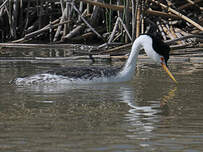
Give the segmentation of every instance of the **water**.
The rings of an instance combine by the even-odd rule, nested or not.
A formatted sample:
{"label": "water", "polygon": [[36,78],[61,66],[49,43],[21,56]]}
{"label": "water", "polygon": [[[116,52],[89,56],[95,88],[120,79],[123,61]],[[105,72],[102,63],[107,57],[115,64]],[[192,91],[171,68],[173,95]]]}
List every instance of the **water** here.
{"label": "water", "polygon": [[139,63],[135,77],[133,81],[126,83],[119,83],[76,86],[59,85],[27,86],[17,86],[9,84],[9,81],[19,76],[31,74],[44,70],[51,67],[56,67],[59,65],[49,64],[34,64],[6,63],[0,65],[0,151],[7,152],[109,152],[161,152],[165,151],[170,152],[199,152],[203,151],[203,96],[202,92],[203,88],[203,64],[177,63],[169,63],[172,72],[179,83],[178,85],[174,84],[160,67],[153,64],[145,63]]}

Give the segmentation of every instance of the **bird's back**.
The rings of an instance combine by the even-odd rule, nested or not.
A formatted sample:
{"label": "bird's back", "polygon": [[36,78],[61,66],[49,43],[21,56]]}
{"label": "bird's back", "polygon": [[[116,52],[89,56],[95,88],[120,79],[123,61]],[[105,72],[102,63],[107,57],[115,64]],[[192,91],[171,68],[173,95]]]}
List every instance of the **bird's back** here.
{"label": "bird's back", "polygon": [[116,74],[120,71],[120,67],[63,67],[59,68],[46,71],[45,73],[50,74],[56,75],[60,75],[66,77],[76,79],[88,79],[90,80],[94,78],[103,77],[107,77],[116,76]]}

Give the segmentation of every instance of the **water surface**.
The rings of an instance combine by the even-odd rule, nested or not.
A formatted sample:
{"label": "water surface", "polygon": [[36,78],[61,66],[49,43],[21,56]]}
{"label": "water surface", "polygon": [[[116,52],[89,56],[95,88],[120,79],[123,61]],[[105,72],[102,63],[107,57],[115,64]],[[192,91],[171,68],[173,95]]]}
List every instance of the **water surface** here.
{"label": "water surface", "polygon": [[170,68],[179,83],[178,85],[174,84],[168,77],[161,68],[153,64],[139,63],[137,67],[137,72],[133,81],[126,83],[120,83],[74,86],[59,85],[27,86],[17,86],[9,84],[9,81],[19,76],[32,74],[46,69],[59,66],[52,64],[34,64],[6,63],[0,65],[0,151],[7,152],[83,152],[158,152],[166,151],[169,152],[199,152],[203,151],[203,86],[203,64],[177,63],[170,63]]}

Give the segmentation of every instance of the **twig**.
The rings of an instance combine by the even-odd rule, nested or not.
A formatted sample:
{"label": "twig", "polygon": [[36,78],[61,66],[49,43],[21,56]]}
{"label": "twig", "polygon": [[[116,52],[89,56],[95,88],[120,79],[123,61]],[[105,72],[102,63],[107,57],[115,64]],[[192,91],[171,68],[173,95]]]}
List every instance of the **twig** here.
{"label": "twig", "polygon": [[118,18],[126,32],[130,40],[132,41],[132,38],[126,26],[123,21],[119,16]]}
{"label": "twig", "polygon": [[[93,0],[78,0],[76,1],[80,1],[91,4],[92,5],[99,6],[99,7],[111,9],[117,11],[123,11],[125,6],[121,5],[117,6],[119,5],[112,5],[104,3],[92,1]],[[163,12],[151,10],[146,10],[145,13],[147,15],[151,15],[164,17],[169,18],[180,19],[182,18],[176,15],[170,14]],[[132,9],[130,6],[129,9]]]}
{"label": "twig", "polygon": [[136,12],[134,12],[138,9],[135,8],[135,4],[137,7],[135,0],[131,0],[132,6],[132,40],[135,40],[135,27],[136,19],[135,21]]}
{"label": "twig", "polygon": [[63,39],[70,39],[80,33],[80,30],[81,32],[83,28],[84,30],[84,24],[80,24],[82,25],[79,25],[71,31],[65,36],[64,35]]}
{"label": "twig", "polygon": [[[124,18],[125,24],[124,24],[126,28],[125,30],[127,31],[130,30],[130,6],[129,2],[130,4],[129,0],[125,0],[125,6],[124,10],[125,14],[124,12]],[[129,35],[128,38],[125,34],[125,42],[128,42],[128,39]],[[132,37],[130,40],[132,41]]]}
{"label": "twig", "polygon": [[141,1],[137,0],[137,8],[136,21],[136,39],[140,34],[140,15],[141,13],[140,10],[141,12],[139,2]]}
{"label": "twig", "polygon": [[[89,38],[93,38],[95,35],[95,33],[91,31],[89,32],[88,32],[78,36],[76,36],[70,40],[75,41],[85,40]],[[97,30],[100,34],[100,32],[102,33],[107,30],[103,27],[102,28],[98,28]]]}
{"label": "twig", "polygon": [[7,1],[4,1],[2,5],[1,4],[0,9],[4,7],[9,0],[5,0]]}
{"label": "twig", "polygon": [[180,38],[172,39],[174,40],[169,40],[165,41],[165,43],[170,44],[174,43],[174,42],[186,39],[193,38],[198,38],[203,39],[203,35],[189,34],[191,35],[184,36]]}
{"label": "twig", "polygon": [[120,46],[107,50],[99,52],[99,54],[103,54],[110,53],[123,49],[129,48],[133,45],[130,43],[128,44],[127,44]]}
{"label": "twig", "polygon": [[186,21],[190,23],[200,30],[203,31],[203,27],[189,18],[188,17],[184,15],[179,12],[178,12],[175,10],[167,6],[162,3],[159,2],[155,0],[149,0],[155,3],[165,9],[167,9],[171,12],[175,14],[180,17]]}
{"label": "twig", "polygon": [[[185,4],[179,7],[180,10],[184,9],[194,4],[188,3]],[[203,0],[195,0],[194,3],[198,3],[199,2]]]}
{"label": "twig", "polygon": [[64,0],[60,0],[61,10],[62,14],[63,13],[65,8],[64,7]]}
{"label": "twig", "polygon": [[162,26],[161,27],[160,21],[158,21],[156,22],[159,30],[160,31],[163,38],[165,41],[167,39]]}
{"label": "twig", "polygon": [[91,26],[82,15],[81,13],[72,2],[71,4],[73,8],[79,15],[85,24],[94,32],[97,36],[103,40],[105,39]]}
{"label": "twig", "polygon": [[[53,42],[56,42],[60,34],[62,27],[62,25],[59,25],[56,32],[54,37]],[[60,22],[60,23],[64,22],[65,17],[65,13],[67,9],[66,7],[62,13],[62,16]]]}
{"label": "twig", "polygon": [[108,41],[109,44],[112,40],[116,32],[117,26],[118,28],[119,18],[117,18],[117,19],[112,32]]}
{"label": "twig", "polygon": [[109,39],[108,42],[109,43],[112,41],[114,36],[116,32],[116,30],[119,24],[118,25],[119,21],[126,32],[130,40],[132,41],[132,38],[130,34],[129,33],[128,29],[127,28],[120,17],[117,17],[117,19],[114,27]]}
{"label": "twig", "polygon": [[[170,25],[170,31],[174,38],[173,39],[178,37],[174,30],[173,26]],[[176,43],[180,44],[184,44],[184,41],[179,41]]]}
{"label": "twig", "polygon": [[[23,38],[13,41],[11,42],[16,43],[22,42],[29,39],[42,33],[43,32],[48,31],[50,28],[51,25],[51,28],[56,28],[60,25],[66,24],[70,22],[71,21],[67,21],[57,24],[55,23],[59,22],[59,19],[58,19],[54,21],[41,29],[25,35]],[[54,24],[56,25],[53,25]]]}
{"label": "twig", "polygon": [[12,24],[13,34],[13,38],[16,39],[17,37],[16,33],[17,34],[16,32],[17,24],[18,10],[18,1],[17,0],[13,0],[13,5],[12,20]]}

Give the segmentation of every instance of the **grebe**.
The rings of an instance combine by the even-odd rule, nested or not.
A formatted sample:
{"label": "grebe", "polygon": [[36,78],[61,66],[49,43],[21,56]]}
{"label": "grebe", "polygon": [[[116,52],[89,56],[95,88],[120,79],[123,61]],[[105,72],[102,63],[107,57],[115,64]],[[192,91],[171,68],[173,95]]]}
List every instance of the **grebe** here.
{"label": "grebe", "polygon": [[97,67],[64,67],[47,71],[43,73],[39,74],[37,74],[22,78],[18,78],[13,81],[18,85],[33,84],[40,84],[44,83],[51,84],[66,84],[70,83],[77,84],[102,83],[115,82],[121,82],[128,81],[132,79],[135,71],[137,59],[139,53],[141,49],[144,49],[147,55],[154,61],[163,67],[164,69],[175,83],[177,83],[177,82],[167,67],[167,62],[169,58],[169,53],[170,49],[168,45],[164,43],[161,39],[157,37],[152,34],[143,34],[138,37],[134,42],[131,49],[131,52],[123,68],[117,68],[113,67],[109,68]]}

